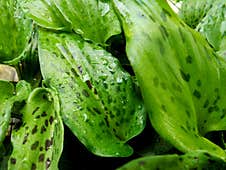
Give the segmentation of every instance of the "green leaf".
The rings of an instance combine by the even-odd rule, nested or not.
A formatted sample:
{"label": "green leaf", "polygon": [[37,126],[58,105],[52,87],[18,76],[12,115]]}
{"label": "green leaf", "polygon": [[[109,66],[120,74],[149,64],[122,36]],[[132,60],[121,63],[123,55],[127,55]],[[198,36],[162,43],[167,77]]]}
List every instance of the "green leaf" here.
{"label": "green leaf", "polygon": [[[226,5],[224,0],[216,0],[212,5],[212,7],[205,16],[197,27],[196,30],[197,30],[203,34],[211,45],[213,46],[216,51],[220,50],[221,42],[226,40]],[[224,48],[224,52],[226,49],[226,47],[223,47],[221,49]]]}
{"label": "green leaf", "polygon": [[182,4],[181,8],[179,12],[179,15],[184,22],[190,26],[190,27],[195,29],[200,22],[202,22],[202,20],[206,15],[216,0],[185,0]]}
{"label": "green leaf", "polygon": [[16,170],[33,169],[41,170],[46,169],[54,170],[58,169],[58,163],[60,156],[62,152],[63,142],[63,125],[59,114],[59,102],[57,97],[53,91],[48,89],[40,88],[36,88],[30,95],[23,109],[19,111],[23,114],[22,123],[23,123],[19,129],[15,129],[13,130],[11,139],[13,147],[13,150],[8,162],[8,169]]}
{"label": "green leaf", "polygon": [[129,59],[137,77],[142,93],[146,107],[149,112],[149,115],[152,125],[161,136],[172,144],[178,149],[184,152],[188,152],[194,150],[205,150],[225,160],[226,156],[225,151],[202,136],[210,131],[225,130],[226,128],[225,96],[226,90],[226,66],[225,61],[218,57],[203,38],[199,34],[188,27],[180,20],[176,16],[165,1],[161,0],[152,0],[151,2],[144,0],[140,1],[136,0],[114,0],[115,7],[118,13],[124,29],[127,45],[126,50]]}
{"label": "green leaf", "polygon": [[21,9],[20,5],[21,1],[15,0],[0,0],[0,12],[1,10],[0,17],[0,62],[12,60],[20,56],[20,55],[26,47],[27,44],[29,40],[31,34],[32,26],[31,20],[25,18],[24,14]]}
{"label": "green leaf", "polygon": [[209,154],[205,152],[202,152],[198,151],[196,152],[192,152],[181,156],[175,154],[171,155],[151,156],[136,159],[126,164],[119,168],[117,169],[120,170],[141,170],[139,169],[146,170],[155,169],[162,170],[166,170],[164,169],[171,170],[180,170],[201,169],[225,169],[226,167],[226,163],[220,159]]}
{"label": "green leaf", "polygon": [[58,91],[61,104],[62,116],[64,122],[88,149],[95,154],[103,156],[127,156],[131,154],[133,150],[125,143],[130,139],[140,133],[143,129],[145,125],[145,117],[143,103],[141,99],[137,88],[130,75],[122,69],[117,59],[100,47],[86,42],[77,36],[66,34],[57,34],[39,31],[40,39],[39,54],[42,74],[47,84]]}
{"label": "green leaf", "polygon": [[0,146],[1,146],[4,139],[6,135],[7,129],[8,131],[9,124],[11,113],[12,112],[7,112],[5,111],[6,107],[11,107],[7,105],[7,100],[13,96],[14,91],[14,87],[12,83],[5,81],[0,80],[0,92],[1,96],[0,101]]}
{"label": "green leaf", "polygon": [[119,22],[115,14],[112,9],[111,4],[108,0],[104,1],[100,0],[54,0],[56,1],[50,0],[37,0],[33,1],[29,1],[24,7],[28,12],[28,15],[39,25],[46,28],[56,30],[61,30],[69,32],[75,32],[83,36],[83,38],[88,39],[101,44],[104,44],[107,39],[113,35],[119,34],[121,31]]}

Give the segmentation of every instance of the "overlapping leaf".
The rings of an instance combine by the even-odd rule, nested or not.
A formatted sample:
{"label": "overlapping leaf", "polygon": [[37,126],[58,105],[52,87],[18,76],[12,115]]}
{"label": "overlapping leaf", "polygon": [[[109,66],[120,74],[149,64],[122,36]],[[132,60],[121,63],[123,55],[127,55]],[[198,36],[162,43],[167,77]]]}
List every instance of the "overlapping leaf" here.
{"label": "overlapping leaf", "polygon": [[42,88],[36,88],[30,95],[23,109],[20,111],[23,116],[22,121],[23,123],[19,129],[14,129],[12,133],[12,140],[13,150],[8,162],[8,169],[10,170],[18,169],[16,170],[35,169],[40,170],[47,169],[54,170],[58,169],[58,162],[62,151],[63,143],[63,126],[62,122],[60,118],[59,107],[59,103],[58,99],[54,93],[50,90]]}
{"label": "overlapping leaf", "polygon": [[100,44],[104,44],[107,39],[113,35],[119,34],[121,31],[119,23],[115,14],[113,11],[109,1],[95,0],[54,0],[56,1],[50,0],[36,0],[34,1],[28,1],[24,8],[28,10],[28,14],[33,20],[37,22],[37,24],[49,29],[57,30],[61,30],[69,32],[73,31],[77,33],[82,35],[85,39],[89,39]]}
{"label": "overlapping leaf", "polygon": [[179,11],[179,15],[183,20],[184,22],[190,26],[190,27],[195,29],[197,26],[202,20],[205,17],[215,0],[186,0],[182,2],[181,10]]}
{"label": "overlapping leaf", "polygon": [[127,44],[126,50],[130,61],[139,82],[152,125],[161,136],[169,141],[180,150],[186,152],[194,150],[205,150],[225,160],[226,156],[225,151],[202,136],[209,131],[224,130],[226,129],[225,95],[226,91],[225,85],[226,81],[226,65],[224,61],[219,58],[209,46],[207,42],[196,32],[192,30],[181,21],[177,17],[170,9],[167,3],[162,0],[154,0],[150,1],[146,0],[121,0],[114,0],[115,7],[118,12],[125,33]]}
{"label": "overlapping leaf", "polygon": [[208,11],[206,15],[197,27],[196,30],[197,30],[203,34],[211,45],[213,46],[216,51],[220,50],[224,50],[226,53],[226,47],[224,47],[220,44],[224,41],[226,41],[226,4],[224,0],[216,0],[213,4],[210,2],[212,5],[212,8]]}
{"label": "overlapping leaf", "polygon": [[139,169],[148,170],[153,169],[166,170],[164,169],[171,170],[180,170],[201,169],[225,169],[226,167],[226,163],[220,159],[212,156],[207,153],[198,151],[199,152],[193,152],[180,156],[175,154],[171,155],[151,156],[140,158],[132,161],[126,164],[119,168],[117,169],[120,170],[141,170]]}
{"label": "overlapping leaf", "polygon": [[0,101],[0,144],[1,146],[4,139],[9,125],[10,117],[11,113],[9,112],[6,113],[5,109],[6,107],[10,107],[12,106],[7,106],[7,102],[6,101],[13,96],[14,90],[14,86],[10,82],[2,81],[1,79],[0,84],[0,92],[1,96]]}
{"label": "overlapping leaf", "polygon": [[21,1],[13,0],[0,0],[0,12],[1,10],[0,17],[0,62],[7,61],[9,61],[16,58],[20,56],[20,55],[26,47],[27,44],[31,34],[32,26],[31,20],[25,19],[25,17],[21,9],[20,4]]}
{"label": "overlapping leaf", "polygon": [[92,152],[98,155],[107,156],[127,156],[131,154],[133,150],[125,143],[130,139],[140,133],[144,127],[145,118],[143,104],[136,86],[133,82],[131,76],[122,69],[118,61],[110,54],[100,47],[86,42],[80,38],[76,36],[68,34],[57,34],[40,31],[40,36],[39,55],[42,74],[47,83],[58,91],[60,99],[63,119],[66,124],[85,146]]}

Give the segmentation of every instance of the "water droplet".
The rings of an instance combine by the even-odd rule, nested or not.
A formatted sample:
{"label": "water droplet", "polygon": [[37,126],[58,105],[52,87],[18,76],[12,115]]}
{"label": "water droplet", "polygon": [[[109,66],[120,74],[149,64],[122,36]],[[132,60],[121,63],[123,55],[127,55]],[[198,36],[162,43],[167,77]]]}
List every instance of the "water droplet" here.
{"label": "water droplet", "polygon": [[102,17],[108,14],[110,10],[109,4],[105,3],[103,3],[101,14]]}
{"label": "water droplet", "polygon": [[83,114],[84,118],[85,123],[88,119],[88,115],[87,114]]}
{"label": "water droplet", "polygon": [[123,81],[122,77],[117,77],[116,82],[118,83],[122,83]]}

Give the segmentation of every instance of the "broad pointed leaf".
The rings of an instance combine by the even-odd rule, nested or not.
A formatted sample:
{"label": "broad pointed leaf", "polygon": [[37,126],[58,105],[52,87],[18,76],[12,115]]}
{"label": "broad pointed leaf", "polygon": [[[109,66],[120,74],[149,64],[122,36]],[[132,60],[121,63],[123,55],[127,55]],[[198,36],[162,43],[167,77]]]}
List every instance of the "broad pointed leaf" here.
{"label": "broad pointed leaf", "polygon": [[98,155],[107,156],[127,156],[131,154],[133,150],[125,143],[130,139],[138,134],[143,130],[145,123],[145,117],[143,104],[136,86],[129,74],[122,69],[117,59],[100,47],[86,42],[76,36],[65,34],[57,34],[40,31],[40,39],[39,54],[42,74],[47,83],[58,91],[61,104],[62,116],[64,122],[87,148],[92,152]]}
{"label": "broad pointed leaf", "polygon": [[194,152],[188,153],[184,155],[175,155],[177,154],[169,155],[153,156],[149,156],[137,159],[134,160],[126,164],[119,168],[117,169],[120,170],[141,170],[139,169],[146,170],[155,169],[162,170],[166,170],[164,169],[171,170],[180,170],[201,169],[225,169],[226,167],[226,163],[220,159],[209,154],[205,152],[203,152],[197,151],[199,152]]}
{"label": "broad pointed leaf", "polygon": [[169,141],[181,151],[186,152],[193,150],[205,150],[223,159],[226,159],[225,151],[202,136],[209,131],[226,130],[226,114],[225,110],[226,106],[225,102],[226,86],[225,87],[226,79],[226,66],[225,61],[218,57],[203,38],[199,34],[188,27],[181,21],[177,17],[172,11],[166,2],[162,0],[154,0],[150,1],[144,0],[121,0],[114,0],[115,7],[121,19],[126,38],[127,44],[126,51],[139,83],[149,115],[152,125],[161,136]]}
{"label": "broad pointed leaf", "polygon": [[27,82],[23,81],[19,81],[16,86],[16,89],[14,89],[14,87],[12,83],[4,81],[0,81],[0,86],[1,86],[0,90],[1,98],[0,106],[1,104],[0,111],[0,145],[1,145],[7,133],[8,127],[9,129],[9,124],[13,107],[16,102],[20,103],[27,99],[31,90],[30,86]]}
{"label": "broad pointed leaf", "polygon": [[2,143],[5,137],[7,130],[9,126],[10,116],[11,116],[11,112],[5,112],[5,107],[11,107],[7,105],[7,100],[13,96],[14,91],[14,87],[12,83],[5,81],[0,80],[0,92],[1,96],[0,101],[0,145],[2,145]]}
{"label": "broad pointed leaf", "polygon": [[13,130],[12,135],[12,140],[13,150],[8,162],[8,169],[11,170],[18,169],[16,170],[35,169],[40,170],[47,169],[54,170],[58,169],[58,162],[62,151],[63,143],[63,125],[59,114],[59,103],[58,99],[55,94],[50,90],[42,88],[36,88],[30,95],[24,107],[20,112],[22,113],[23,117],[22,121],[23,123],[19,129]]}
{"label": "broad pointed leaf", "polygon": [[118,19],[113,10],[110,1],[94,0],[36,0],[34,1],[29,1],[24,7],[28,12],[29,16],[41,26],[49,29],[58,30],[63,30],[69,32],[73,31],[77,33],[82,35],[85,39],[89,39],[100,44],[104,44],[107,39],[113,35],[119,34],[121,31]]}
{"label": "broad pointed leaf", "polygon": [[27,19],[25,19],[24,13],[23,13],[20,5],[21,1],[15,0],[0,0],[0,53],[0,62],[13,60],[14,59],[20,56],[20,55],[26,47],[27,44],[31,34],[32,26],[31,20]]}

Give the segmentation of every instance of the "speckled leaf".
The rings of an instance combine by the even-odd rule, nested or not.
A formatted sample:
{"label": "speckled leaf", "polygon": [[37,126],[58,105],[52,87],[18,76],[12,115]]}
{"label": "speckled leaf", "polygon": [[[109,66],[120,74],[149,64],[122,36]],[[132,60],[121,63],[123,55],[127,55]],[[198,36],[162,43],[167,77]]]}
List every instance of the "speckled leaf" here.
{"label": "speckled leaf", "polygon": [[102,0],[45,0],[37,0],[33,1],[29,1],[24,7],[26,11],[27,8],[30,17],[40,25],[43,27],[56,30],[62,30],[71,32],[72,31],[82,35],[85,39],[89,39],[95,42],[99,43],[104,44],[107,39],[113,35],[119,34],[121,31],[119,22],[116,15],[113,11],[109,1],[107,0],[104,1]]}
{"label": "speckled leaf", "polygon": [[121,0],[123,1],[114,0],[115,7],[121,19],[126,38],[127,44],[126,51],[132,66],[139,82],[146,107],[148,109],[151,122],[153,126],[160,135],[180,150],[186,152],[193,150],[205,150],[223,159],[226,159],[225,151],[202,136],[210,131],[222,130],[226,130],[226,106],[225,102],[226,98],[226,66],[225,61],[218,57],[203,38],[196,32],[191,29],[178,19],[164,0],[154,0],[150,1],[144,0]]}
{"label": "speckled leaf", "polygon": [[20,112],[21,112],[23,116],[22,121],[23,123],[19,129],[13,130],[11,139],[13,147],[13,150],[8,162],[8,170],[19,170],[32,169],[41,170],[45,169],[54,170],[58,169],[58,162],[62,151],[63,143],[63,125],[59,115],[59,103],[58,99],[55,94],[51,90],[42,88],[36,88],[30,95],[24,107]]}
{"label": "speckled leaf", "polygon": [[57,89],[60,98],[62,113],[62,117],[64,122],[88,149],[95,154],[103,156],[127,156],[131,154],[133,150],[125,143],[130,139],[140,133],[144,127],[145,117],[143,104],[136,86],[133,82],[131,76],[122,69],[117,59],[100,47],[86,42],[79,38],[73,35],[48,33],[40,30],[40,38],[39,55],[42,74],[47,83],[52,87]]}
{"label": "speckled leaf", "polygon": [[202,169],[225,169],[226,167],[226,163],[220,159],[213,156],[205,152],[203,152],[197,151],[199,152],[194,152],[188,153],[182,156],[174,154],[172,155],[150,156],[137,159],[130,162],[117,169],[118,170],[150,170],[154,169],[163,170],[181,170]]}
{"label": "speckled leaf", "polygon": [[[212,4],[212,7],[205,16],[197,27],[196,30],[197,30],[203,34],[211,45],[213,46],[216,51],[220,50],[221,42],[226,39],[226,5],[225,0],[215,0],[215,2],[213,3],[210,2],[210,4]],[[226,51],[226,47],[224,50]]]}
{"label": "speckled leaf", "polygon": [[14,85],[12,83],[0,80],[0,93],[2,97],[1,96],[0,109],[0,146],[7,133],[8,127],[9,129],[9,124],[11,116],[11,113],[15,102],[22,102],[27,99],[31,90],[30,86],[27,82],[23,81],[19,81],[16,86],[16,89],[14,89]]}
{"label": "speckled leaf", "polygon": [[0,0],[0,53],[0,62],[7,61],[11,60],[20,56],[21,52],[22,53],[26,46],[31,34],[32,26],[31,21],[25,18],[20,6],[21,1],[15,0]]}
{"label": "speckled leaf", "polygon": [[10,117],[11,113],[10,112],[6,112],[5,109],[6,107],[10,107],[11,106],[7,105],[7,100],[13,96],[14,91],[14,87],[12,83],[5,81],[0,80],[0,96],[1,94],[0,101],[0,145],[1,145],[4,139],[9,125]]}

